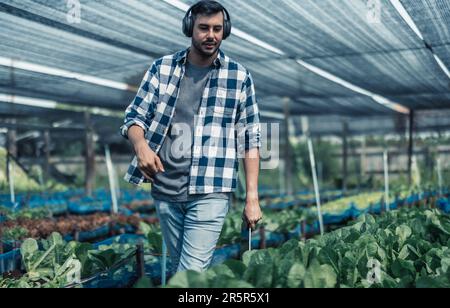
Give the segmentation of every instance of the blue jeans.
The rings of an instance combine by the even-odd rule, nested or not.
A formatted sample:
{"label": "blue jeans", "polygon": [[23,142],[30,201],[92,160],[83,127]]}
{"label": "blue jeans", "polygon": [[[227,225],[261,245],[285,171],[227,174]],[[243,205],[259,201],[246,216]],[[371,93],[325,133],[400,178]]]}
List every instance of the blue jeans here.
{"label": "blue jeans", "polygon": [[223,226],[224,221],[229,209],[229,200],[223,199],[210,198],[190,202],[180,203],[182,202],[173,203],[159,200],[155,200],[155,204],[161,227],[163,236],[170,255],[172,267],[172,273],[189,270],[202,271],[206,270],[209,266],[212,260],[213,254]]}

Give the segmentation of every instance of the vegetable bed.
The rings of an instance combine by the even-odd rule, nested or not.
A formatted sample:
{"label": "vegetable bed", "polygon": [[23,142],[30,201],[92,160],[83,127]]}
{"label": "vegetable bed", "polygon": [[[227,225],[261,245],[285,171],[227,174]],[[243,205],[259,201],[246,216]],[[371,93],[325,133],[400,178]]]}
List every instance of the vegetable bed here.
{"label": "vegetable bed", "polygon": [[155,223],[157,218],[143,218],[137,215],[128,216],[122,215],[110,215],[101,213],[84,216],[78,216],[70,215],[65,217],[47,218],[41,219],[21,218],[5,221],[0,223],[0,238],[2,242],[2,252],[7,252],[15,247],[20,246],[20,241],[29,238],[39,239],[46,238],[54,232],[62,234],[66,240],[76,239],[82,241],[87,241],[96,239],[120,232],[120,229],[125,229],[129,232],[137,230],[141,221],[145,221],[149,223]]}
{"label": "vegetable bed", "polygon": [[284,244],[281,248],[253,251],[245,253],[242,261],[230,260],[203,273],[191,272],[178,273],[168,284],[172,287],[325,287],[331,288],[342,287],[450,287],[450,216],[435,209],[403,209],[390,212],[376,218],[370,215],[364,215],[352,225],[327,234],[320,238],[304,242],[292,240]]}
{"label": "vegetable bed", "polygon": [[[42,240],[38,242],[33,239],[26,239],[21,246],[20,252],[25,270],[24,272],[16,270],[8,273],[0,280],[0,288],[61,288],[69,286],[82,287],[81,280],[87,279],[83,284],[93,287],[105,286],[105,282],[111,282],[114,278],[123,279],[125,271],[131,275],[135,274],[134,265],[134,256],[136,253],[136,246],[127,244],[112,244],[108,246],[95,247],[91,244],[72,242],[66,243],[60,234],[54,233],[46,240]],[[115,286],[121,286],[116,280]]]}

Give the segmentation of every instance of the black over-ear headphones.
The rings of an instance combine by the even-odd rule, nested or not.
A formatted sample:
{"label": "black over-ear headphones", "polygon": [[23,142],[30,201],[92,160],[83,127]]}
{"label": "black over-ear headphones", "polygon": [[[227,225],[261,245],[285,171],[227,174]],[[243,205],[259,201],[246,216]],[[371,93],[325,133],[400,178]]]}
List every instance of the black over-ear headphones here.
{"label": "black over-ear headphones", "polygon": [[[183,20],[182,29],[184,34],[188,37],[192,37],[193,33],[194,21],[194,19],[192,15],[192,9],[196,6],[194,5],[189,8],[189,9],[186,13],[186,14]],[[230,36],[231,32],[232,25],[231,23],[230,16],[227,10],[223,7],[224,21],[223,36],[223,40],[227,39]]]}

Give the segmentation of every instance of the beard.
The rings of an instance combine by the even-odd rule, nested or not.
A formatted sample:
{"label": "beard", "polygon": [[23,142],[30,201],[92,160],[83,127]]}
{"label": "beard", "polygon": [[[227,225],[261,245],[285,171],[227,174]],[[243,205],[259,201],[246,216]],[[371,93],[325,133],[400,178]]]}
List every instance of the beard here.
{"label": "beard", "polygon": [[[212,41],[203,42],[197,41],[193,39],[192,42],[192,44],[193,46],[200,55],[206,58],[213,56],[217,51],[219,48],[221,44],[219,43],[215,43]],[[216,44],[212,47],[214,48],[207,48],[206,44]]]}

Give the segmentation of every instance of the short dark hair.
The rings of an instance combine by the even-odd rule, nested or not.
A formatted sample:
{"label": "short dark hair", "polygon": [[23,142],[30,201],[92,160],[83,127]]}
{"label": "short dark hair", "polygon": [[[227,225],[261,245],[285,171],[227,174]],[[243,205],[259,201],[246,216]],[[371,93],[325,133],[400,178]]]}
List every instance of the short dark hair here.
{"label": "short dark hair", "polygon": [[[220,12],[224,12],[224,8],[221,4],[216,1],[210,0],[202,0],[198,2],[192,7],[191,13],[194,21],[195,21],[198,15],[202,15],[209,16],[214,15]],[[226,18],[225,13],[224,15],[224,19]]]}

